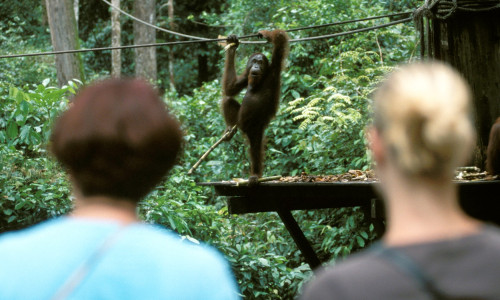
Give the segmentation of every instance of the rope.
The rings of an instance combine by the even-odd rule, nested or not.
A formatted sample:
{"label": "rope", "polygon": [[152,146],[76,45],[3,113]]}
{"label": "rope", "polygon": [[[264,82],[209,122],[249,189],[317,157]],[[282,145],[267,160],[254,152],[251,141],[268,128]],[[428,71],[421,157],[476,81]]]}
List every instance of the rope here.
{"label": "rope", "polygon": [[[153,28],[157,30],[172,34],[176,36],[189,38],[201,41],[210,41],[208,42],[217,41],[223,41],[226,39],[209,39],[201,37],[184,34],[166,29],[147,22],[140,19],[122,10],[108,1],[106,0],[101,0],[109,6],[116,10],[120,13],[125,15],[133,20],[138,22],[142,24]],[[262,42],[243,41],[239,43],[247,44],[251,44],[260,43]],[[257,34],[253,34],[251,35],[243,36],[238,38],[244,38],[255,37],[259,36]]]}
{"label": "rope", "polygon": [[0,56],[0,59],[5,58],[12,58],[32,56],[56,55],[63,54],[69,54],[87,52],[92,52],[109,50],[138,48],[151,47],[167,46],[171,45],[186,44],[207,42],[220,41],[224,41],[227,39],[207,39],[205,40],[176,41],[172,42],[156,43],[147,44],[131,45],[112,47],[105,47],[85,49],[67,50],[54,51],[37,53],[6,55]]}
{"label": "rope", "polygon": [[426,0],[423,6],[422,6],[415,11],[414,15],[416,19],[424,17],[434,19],[446,20],[457,12],[459,11],[468,12],[482,12],[489,11],[500,8],[500,0],[430,0]]}
{"label": "rope", "polygon": [[[401,13],[388,14],[380,16],[375,16],[359,19],[352,20],[342,21],[319,25],[302,27],[286,30],[286,32],[290,32],[303,30],[319,28],[331,26],[347,24],[357,22],[379,19],[387,17],[392,17],[411,14],[413,12],[399,12]],[[126,12],[115,6],[106,0],[101,0],[106,4],[121,13],[138,22],[161,31],[169,33],[177,36],[191,38],[206,41],[213,41],[215,40],[208,39],[201,37],[193,36],[180,33],[172,31],[165,29],[144,21]],[[257,41],[242,41],[239,43],[246,44],[262,44],[267,42]],[[247,35],[238,37],[238,39],[250,38],[260,36],[257,34]],[[217,39],[216,41],[224,41],[224,39]]]}
{"label": "rope", "polygon": [[298,30],[312,29],[325,27],[330,26],[341,25],[346,24],[371,20],[383,18],[388,17],[392,17],[411,14],[413,13],[409,11],[407,12],[403,12],[379,16],[375,16],[359,19],[343,21],[336,22],[325,24],[312,26],[302,27],[286,30],[287,32],[300,31]]}
{"label": "rope", "polygon": [[177,36],[195,39],[198,40],[207,40],[206,38],[188,35],[177,32],[172,31],[165,29],[144,21],[122,10],[108,1],[106,0],[101,0],[109,6],[121,13],[125,15],[133,20],[145,25],[153,28],[157,30],[169,33]]}
{"label": "rope", "polygon": [[[412,21],[413,17],[407,18],[395,21],[380,25],[363,28],[344,32],[327,35],[318,36],[305,38],[293,39],[290,40],[291,43],[296,42],[324,39],[332,38],[361,32],[373,30],[411,21]],[[286,32],[290,32],[302,30],[332,26],[346,24],[350,23],[370,20],[383,18],[388,17],[398,16],[411,14],[413,12],[401,12],[403,13],[398,13],[380,16],[369,17],[361,19],[342,21],[326,24],[304,27],[302,27],[285,30]],[[258,37],[258,34],[253,34],[251,35],[241,36],[237,38],[239,39],[251,37]],[[257,43],[262,44],[267,42],[261,41],[252,41],[246,43]]]}
{"label": "rope", "polygon": [[500,0],[425,0],[425,3],[420,7],[416,9],[413,15],[414,23],[420,34],[420,55],[424,59],[426,50],[429,55],[431,54],[431,41],[433,38],[434,32],[431,28],[431,24],[432,20],[445,20],[451,17],[458,12],[485,12],[494,10],[500,8]]}
{"label": "rope", "polygon": [[408,18],[403,19],[396,21],[395,21],[380,25],[364,28],[354,30],[350,31],[333,34],[320,36],[306,38],[289,40],[291,42],[307,41],[321,39],[325,39],[348,35],[349,35],[361,32],[373,30],[382,28],[387,27],[398,24],[412,21],[414,17],[410,17]]}
{"label": "rope", "polygon": [[[178,41],[159,43],[120,46],[116,47],[105,47],[86,49],[65,50],[35,53],[22,54],[6,55],[0,56],[0,59],[5,58],[13,58],[33,56],[55,55],[66,54],[89,52],[103,51],[108,50],[123,49],[166,46],[197,43],[214,42],[226,41],[226,38],[219,38],[217,39],[189,40],[190,41]],[[326,39],[349,35],[361,32],[373,30],[411,21],[413,21],[411,17],[380,25],[363,28],[350,31],[326,35],[305,38],[291,39],[289,43],[315,40]],[[256,44],[264,44],[268,41],[247,41],[247,43]],[[240,37],[238,38],[244,38],[258,36],[258,34],[249,35]]]}

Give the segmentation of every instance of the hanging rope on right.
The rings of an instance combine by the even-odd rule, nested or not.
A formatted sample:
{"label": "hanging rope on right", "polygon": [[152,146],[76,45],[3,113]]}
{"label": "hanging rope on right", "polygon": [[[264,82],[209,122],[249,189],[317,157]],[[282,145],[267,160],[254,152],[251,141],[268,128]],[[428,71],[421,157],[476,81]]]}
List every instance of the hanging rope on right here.
{"label": "hanging rope on right", "polygon": [[500,0],[425,0],[425,3],[414,11],[413,16],[413,20],[416,27],[419,32],[420,40],[420,49],[421,59],[425,58],[426,52],[430,55],[432,51],[431,46],[434,35],[440,33],[432,31],[432,26],[433,20],[438,20],[445,21],[459,12],[485,12],[494,10],[500,8]]}
{"label": "hanging rope on right", "polygon": [[466,12],[481,12],[488,11],[500,8],[500,0],[426,0],[423,6],[417,9],[414,14],[415,18],[419,18],[424,17],[443,20],[447,19],[453,15],[457,12],[461,11]]}

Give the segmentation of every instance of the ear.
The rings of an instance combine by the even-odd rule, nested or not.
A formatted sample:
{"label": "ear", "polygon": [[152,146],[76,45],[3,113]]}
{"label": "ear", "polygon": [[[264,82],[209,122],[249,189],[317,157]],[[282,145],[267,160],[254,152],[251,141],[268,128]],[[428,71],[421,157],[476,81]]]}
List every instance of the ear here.
{"label": "ear", "polygon": [[370,150],[371,150],[372,156],[376,164],[379,166],[383,165],[385,161],[386,157],[386,153],[383,141],[379,131],[374,127],[372,126],[368,128],[367,133],[367,138]]}

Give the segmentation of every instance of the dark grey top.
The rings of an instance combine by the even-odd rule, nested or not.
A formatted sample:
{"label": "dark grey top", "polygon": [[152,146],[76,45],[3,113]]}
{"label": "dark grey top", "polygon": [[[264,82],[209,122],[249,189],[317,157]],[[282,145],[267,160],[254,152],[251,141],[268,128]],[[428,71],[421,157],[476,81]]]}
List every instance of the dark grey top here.
{"label": "dark grey top", "polygon": [[[459,238],[388,248],[394,249],[411,260],[436,288],[449,299],[500,299],[500,229],[486,224],[479,233]],[[420,285],[418,280],[392,261],[382,257],[378,251],[374,251],[372,246],[331,267],[319,270],[314,278],[306,285],[300,298],[301,300],[342,299],[403,299],[408,300],[419,299],[435,299],[432,295]]]}

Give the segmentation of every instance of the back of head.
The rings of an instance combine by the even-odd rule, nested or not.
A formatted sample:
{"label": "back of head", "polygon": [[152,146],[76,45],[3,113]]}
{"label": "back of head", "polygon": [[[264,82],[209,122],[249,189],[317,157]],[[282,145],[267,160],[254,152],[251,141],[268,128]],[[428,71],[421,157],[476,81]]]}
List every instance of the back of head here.
{"label": "back of head", "polygon": [[131,79],[127,80],[109,79],[86,87],[75,97],[68,110],[61,115],[54,127],[51,138],[51,150],[56,157],[68,170],[75,184],[84,196],[109,196],[129,199],[137,201],[146,195],[163,177],[176,161],[181,146],[182,136],[179,123],[168,113],[164,104],[150,85],[143,81]]}
{"label": "back of head", "polygon": [[374,96],[374,125],[381,134],[389,153],[389,157],[403,174],[412,177],[422,177],[451,179],[456,167],[466,162],[471,152],[475,139],[475,135],[470,114],[470,92],[464,79],[455,71],[446,65],[437,62],[406,65],[393,72],[388,77],[377,90]]}

